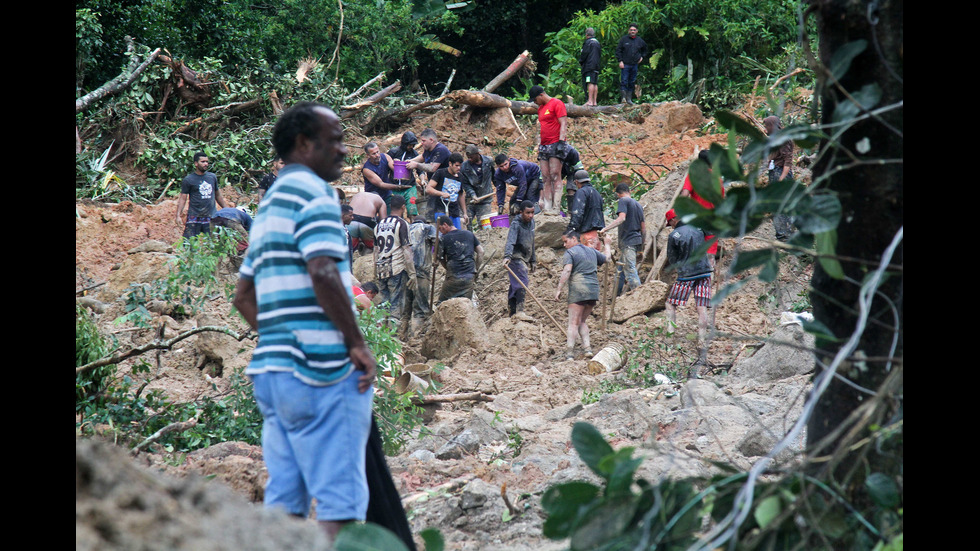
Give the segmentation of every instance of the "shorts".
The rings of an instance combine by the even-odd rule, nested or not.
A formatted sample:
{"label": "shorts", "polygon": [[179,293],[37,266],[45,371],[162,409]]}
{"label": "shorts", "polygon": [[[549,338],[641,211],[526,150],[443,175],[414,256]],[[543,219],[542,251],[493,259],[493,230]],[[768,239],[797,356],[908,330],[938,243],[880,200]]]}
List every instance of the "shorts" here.
{"label": "shorts", "polygon": [[566,146],[564,142],[555,142],[557,143],[539,145],[538,150],[538,161],[546,161],[551,158],[565,159],[565,148]]}
{"label": "shorts", "polygon": [[583,87],[587,93],[589,84],[597,85],[598,79],[598,71],[592,71],[588,72],[583,72]]}
{"label": "shorts", "polygon": [[696,300],[696,306],[710,307],[711,293],[710,277],[705,277],[696,280],[676,281],[673,285],[668,295],[667,302],[676,305],[681,305],[686,304],[693,288],[694,295]]}
{"label": "shorts", "polygon": [[300,381],[292,372],[269,372],[252,376],[256,401],[263,416],[262,443],[264,459],[269,473],[264,500],[266,506],[284,509],[288,513],[303,517],[308,516],[312,497],[317,499],[317,520],[364,520],[367,511],[368,495],[365,467],[365,450],[370,429],[373,388],[361,394],[357,390],[359,371],[353,371],[347,378],[331,386],[312,386]]}
{"label": "shorts", "polygon": [[583,300],[585,301],[580,301],[573,303],[579,306],[585,307],[592,306],[594,307],[597,304],[597,300]]}
{"label": "shorts", "polygon": [[368,225],[356,219],[349,224],[348,229],[350,236],[354,239],[358,239],[362,241],[369,241],[373,243],[375,238],[374,225]]}

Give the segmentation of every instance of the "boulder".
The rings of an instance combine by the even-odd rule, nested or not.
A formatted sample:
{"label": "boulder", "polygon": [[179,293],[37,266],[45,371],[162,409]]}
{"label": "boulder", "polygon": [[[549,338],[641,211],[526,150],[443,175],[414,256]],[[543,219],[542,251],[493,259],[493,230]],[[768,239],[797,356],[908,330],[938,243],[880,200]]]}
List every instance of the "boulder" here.
{"label": "boulder", "polygon": [[483,350],[489,346],[488,330],[480,314],[470,299],[462,298],[456,298],[448,300],[437,306],[432,318],[431,328],[424,338],[421,351],[422,355],[427,358],[446,359],[467,348]]}
{"label": "boulder", "polygon": [[617,298],[615,314],[609,320],[615,323],[622,323],[635,316],[664,309],[667,296],[669,292],[669,286],[661,281],[655,280],[644,284],[630,292],[626,292]]}
{"label": "boulder", "polygon": [[546,248],[563,248],[562,235],[568,227],[568,219],[556,214],[547,214],[543,213],[535,216],[535,247],[540,250]]}
{"label": "boulder", "polygon": [[497,108],[490,111],[487,117],[487,131],[489,135],[507,138],[519,138],[521,134],[512,112],[509,108]]}
{"label": "boulder", "polygon": [[375,273],[373,256],[371,254],[360,256],[355,256],[352,266],[352,274],[356,279],[362,283],[373,281]]}
{"label": "boulder", "polygon": [[104,302],[111,302],[125,293],[131,284],[146,283],[151,283],[157,280],[165,280],[174,268],[171,263],[174,259],[173,255],[156,252],[137,252],[126,255],[118,270],[114,270],[110,275],[101,297]]}
{"label": "boulder", "polygon": [[760,381],[774,381],[812,372],[815,367],[815,359],[812,350],[815,344],[814,335],[805,332],[799,324],[779,326],[763,347],[752,356],[739,361],[734,365],[732,376]]}
{"label": "boulder", "polygon": [[667,125],[668,129],[674,132],[683,132],[690,129],[698,127],[703,123],[703,115],[700,109],[697,105],[679,102],[668,107],[667,118]]}

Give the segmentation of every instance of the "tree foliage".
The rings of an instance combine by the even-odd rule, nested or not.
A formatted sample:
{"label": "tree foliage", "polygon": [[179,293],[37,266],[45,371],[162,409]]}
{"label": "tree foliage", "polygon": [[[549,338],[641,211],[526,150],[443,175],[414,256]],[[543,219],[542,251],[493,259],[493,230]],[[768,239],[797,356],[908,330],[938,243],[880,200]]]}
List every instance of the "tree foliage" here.
{"label": "tree foliage", "polygon": [[[638,82],[644,87],[644,100],[673,100],[695,96],[698,91],[714,92],[715,100],[720,91],[748,84],[755,75],[766,72],[765,63],[784,68],[786,63],[769,63],[770,59],[786,57],[787,52],[797,52],[797,2],[790,0],[720,0],[709,4],[696,0],[676,0],[654,3],[632,1],[614,4],[599,12],[589,10],[578,13],[564,28],[548,34],[546,51],[551,60],[548,84],[553,94],[568,94],[578,98],[585,97],[581,85],[581,68],[578,60],[587,27],[593,27],[602,47],[602,61],[599,79],[600,101],[618,101],[620,72],[615,55],[616,45],[632,22],[638,25],[639,35],[648,44],[648,55],[639,68]],[[691,84],[688,79],[688,59],[693,70]]]}
{"label": "tree foliage", "polygon": [[[232,71],[235,66],[253,65],[259,58],[276,72],[294,71],[299,60],[306,57],[318,58],[331,65],[331,75],[354,87],[382,71],[392,73],[415,66],[415,51],[427,21],[412,17],[413,3],[408,0],[348,0],[342,3],[335,0],[276,0],[260,3],[240,0],[77,0],[76,5],[76,29],[93,14],[102,28],[101,43],[86,43],[87,61],[92,68],[83,77],[84,87],[93,88],[112,77],[122,65],[123,37],[129,35],[140,45],[164,48],[180,58],[197,59],[212,58],[221,60],[221,70]],[[86,23],[87,36],[96,37],[94,24]],[[338,59],[331,60],[339,42]],[[343,26],[341,22],[341,5],[343,9]]]}

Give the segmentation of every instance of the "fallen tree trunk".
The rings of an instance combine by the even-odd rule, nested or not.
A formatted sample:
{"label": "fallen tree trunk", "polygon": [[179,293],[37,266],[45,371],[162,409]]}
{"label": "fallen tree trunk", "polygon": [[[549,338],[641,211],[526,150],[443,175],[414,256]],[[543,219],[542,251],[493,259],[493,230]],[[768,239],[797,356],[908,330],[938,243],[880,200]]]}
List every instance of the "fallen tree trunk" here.
{"label": "fallen tree trunk", "polygon": [[[499,108],[509,108],[516,115],[536,115],[538,111],[538,105],[529,102],[509,100],[501,96],[488,92],[468,90],[455,90],[446,97],[458,104],[490,109]],[[623,105],[603,106],[583,106],[565,103],[569,118],[593,116],[597,113],[613,113],[622,111]]]}
{"label": "fallen tree trunk", "polygon": [[494,396],[485,394],[481,392],[473,392],[471,393],[463,393],[444,395],[427,395],[412,399],[413,403],[421,405],[449,402],[468,401],[482,401],[487,402],[494,401]]}
{"label": "fallen tree trunk", "polygon": [[344,101],[350,101],[356,97],[358,97],[363,91],[376,82],[383,79],[385,75],[385,71],[383,71],[377,75],[363,84],[355,91],[344,98]]}
{"label": "fallen tree trunk", "polygon": [[482,91],[485,92],[493,92],[501,84],[510,78],[522,68],[526,63],[530,56],[529,52],[525,50],[502,72],[498,75],[485,86]]}
{"label": "fallen tree trunk", "polygon": [[402,86],[400,80],[396,80],[394,83],[363,100],[355,104],[348,106],[341,106],[340,119],[347,119],[352,117],[364,109],[377,103],[386,97],[400,90]]}
{"label": "fallen tree trunk", "polygon": [[[667,249],[665,246],[656,257],[653,267],[645,281],[645,284],[655,279],[659,279],[660,273],[666,260],[666,255]],[[650,241],[645,248],[643,253],[646,258],[652,257],[653,255],[646,256],[650,250],[655,251],[657,237],[666,224],[665,218],[661,216],[657,228],[650,236]],[[669,204],[672,206],[683,189],[683,180],[675,191]]]}
{"label": "fallen tree trunk", "polygon": [[[157,48],[140,64],[138,57],[132,56],[128,67],[116,77],[104,85],[76,100],[76,114],[87,109],[91,105],[98,100],[128,88],[135,80],[159,55],[161,49]],[[132,53],[135,47],[131,37],[127,36],[124,39],[127,45],[127,53]]]}
{"label": "fallen tree trunk", "polygon": [[418,110],[442,103],[448,96],[442,96],[435,99],[411,105],[402,106],[377,113],[373,116],[369,122],[362,126],[362,132],[366,135],[371,134],[378,125],[388,120],[400,124],[406,122],[410,114]]}

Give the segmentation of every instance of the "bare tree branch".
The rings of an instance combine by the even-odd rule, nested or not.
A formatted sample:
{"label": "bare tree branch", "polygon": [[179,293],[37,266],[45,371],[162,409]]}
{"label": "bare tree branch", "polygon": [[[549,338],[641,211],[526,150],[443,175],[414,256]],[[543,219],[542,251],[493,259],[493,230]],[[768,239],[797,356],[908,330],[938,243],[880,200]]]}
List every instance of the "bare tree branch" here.
{"label": "bare tree branch", "polygon": [[[160,52],[160,48],[156,48],[142,63],[138,63],[138,59],[135,55],[131,56],[129,66],[112,80],[95,90],[76,100],[76,114],[87,109],[92,104],[103,97],[114,94],[129,87],[135,80],[156,58]],[[127,35],[124,39],[127,45],[127,53],[132,54],[135,48],[132,38]]]}
{"label": "bare tree branch", "polygon": [[219,332],[230,336],[239,341],[249,338],[254,338],[255,334],[248,330],[244,333],[238,333],[226,326],[202,326],[187,331],[167,340],[157,339],[143,345],[109,357],[105,357],[76,368],[76,375],[94,368],[117,363],[129,358],[137,356],[152,350],[169,349],[176,343],[196,334],[204,332]]}

